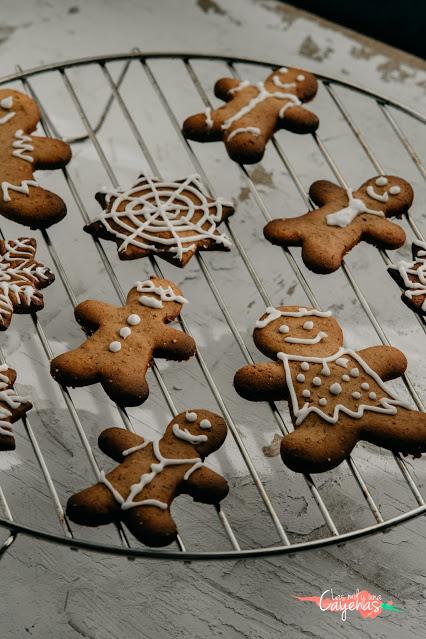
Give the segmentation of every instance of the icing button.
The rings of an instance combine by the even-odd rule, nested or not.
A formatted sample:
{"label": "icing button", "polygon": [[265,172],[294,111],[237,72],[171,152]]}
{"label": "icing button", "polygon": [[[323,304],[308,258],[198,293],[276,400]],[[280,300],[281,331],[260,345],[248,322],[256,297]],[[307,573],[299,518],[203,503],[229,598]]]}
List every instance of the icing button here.
{"label": "icing button", "polygon": [[127,323],[132,326],[134,326],[138,325],[141,321],[140,316],[136,314],[130,314],[127,318]]}
{"label": "icing button", "polygon": [[377,398],[377,396],[375,392],[370,392],[369,394],[369,398],[372,400],[376,400]]}
{"label": "icing button", "polygon": [[117,341],[112,341],[109,346],[109,350],[114,353],[119,352],[121,349],[121,343]]}
{"label": "icing button", "polygon": [[326,398],[320,398],[319,401],[319,405],[324,406],[328,403],[327,402]]}
{"label": "icing button", "polygon": [[315,386],[320,386],[322,382],[321,381],[320,377],[317,376],[313,378],[312,383]]}
{"label": "icing button", "polygon": [[304,371],[308,371],[310,367],[309,368],[309,363],[307,362],[302,362],[300,368]]}
{"label": "icing button", "polygon": [[361,393],[360,393],[356,391],[352,393],[352,396],[355,400],[359,400],[361,397]]}
{"label": "icing button", "polygon": [[359,375],[359,369],[355,367],[351,369],[350,374],[353,377],[358,377]]}
{"label": "icing button", "polygon": [[301,373],[299,373],[296,378],[297,381],[301,383],[305,381],[305,375],[304,375]]}
{"label": "icing button", "polygon": [[361,382],[361,388],[364,390],[368,390],[369,388],[369,384],[367,382],[363,382],[362,384]]}
{"label": "icing button", "polygon": [[308,389],[304,389],[302,392],[302,396],[305,398],[310,398],[311,393],[310,392]]}
{"label": "icing button", "polygon": [[345,374],[342,375],[342,380],[346,382],[350,381],[350,379],[349,375]]}
{"label": "icing button", "polygon": [[331,394],[336,395],[340,394],[342,392],[342,388],[340,384],[336,382],[332,384],[329,389]]}

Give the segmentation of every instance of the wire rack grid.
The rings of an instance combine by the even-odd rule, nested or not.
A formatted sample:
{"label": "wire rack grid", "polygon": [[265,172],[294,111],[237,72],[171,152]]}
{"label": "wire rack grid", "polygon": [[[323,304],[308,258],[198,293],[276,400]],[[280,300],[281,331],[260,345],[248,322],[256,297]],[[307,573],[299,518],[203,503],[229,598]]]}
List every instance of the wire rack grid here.
{"label": "wire rack grid", "polygon": [[[220,334],[226,336],[224,351],[233,350],[232,362],[253,363],[251,332],[253,321],[268,306],[286,302],[283,286],[290,278],[295,302],[330,307],[337,285],[351,297],[366,333],[389,345],[388,329],[378,317],[374,291],[365,289],[365,273],[357,261],[347,259],[330,291],[324,280],[307,272],[296,251],[272,249],[261,239],[263,223],[278,215],[271,213],[280,201],[279,215],[289,215],[282,196],[291,192],[289,203],[313,207],[307,192],[308,182],[323,176],[317,169],[328,170],[342,186],[349,186],[342,166],[346,161],[336,160],[326,133],[336,117],[345,148],[373,173],[389,172],[360,124],[365,112],[374,109],[374,120],[379,122],[377,143],[391,136],[401,159],[400,176],[414,171],[419,180],[426,175],[416,144],[418,131],[426,118],[404,106],[334,78],[319,77],[320,131],[301,144],[300,137],[278,132],[258,168],[238,166],[225,159],[221,145],[196,145],[184,139],[180,129],[182,117],[214,104],[211,86],[218,75],[259,75],[259,80],[278,65],[240,58],[173,53],[145,54],[134,50],[131,54],[82,59],[15,73],[0,80],[1,85],[13,83],[39,101],[44,134],[66,139],[74,148],[75,161],[58,177],[48,176],[61,189],[67,187],[72,209],[64,222],[48,231],[42,231],[43,250],[50,257],[62,285],[59,304],[64,304],[67,321],[72,322],[66,301],[73,307],[88,296],[98,299],[73,260],[74,247],[85,241],[81,253],[91,248],[89,264],[80,267],[87,272],[92,267],[100,273],[94,281],[122,303],[132,283],[150,265],[151,272],[181,283],[188,298],[200,294],[206,300],[197,322],[192,320],[198,312],[194,303],[180,321],[182,331],[192,331],[200,348],[188,372],[190,390],[196,386],[197,404],[203,398],[226,417],[232,444],[228,441],[229,454],[218,453],[219,468],[233,477],[231,497],[216,509],[217,522],[206,507],[199,511],[191,504],[176,508],[181,532],[175,549],[150,550],[132,541],[119,524],[111,532],[91,532],[68,522],[62,504],[68,495],[98,477],[101,463],[94,442],[105,418],[122,422],[123,428],[143,432],[152,418],[145,406],[130,412],[119,406],[104,408],[103,396],[95,390],[81,391],[56,387],[46,372],[48,362],[59,350],[55,314],[31,316],[37,340],[37,364],[31,382],[46,388],[46,395],[54,392],[75,430],[71,455],[81,476],[79,485],[75,471],[70,479],[61,467],[70,461],[60,456],[43,429],[43,420],[34,427],[28,417],[23,420],[25,434],[18,433],[17,446],[27,444],[28,459],[17,465],[12,478],[0,466],[0,524],[10,531],[0,551],[5,552],[20,533],[77,548],[134,556],[172,559],[222,559],[287,553],[339,543],[385,530],[425,512],[420,461],[410,462],[398,454],[386,455],[367,445],[348,459],[342,470],[315,477],[290,474],[277,458],[277,437],[292,430],[287,407],[272,403],[252,410],[250,405],[236,398],[229,383],[237,366],[230,363],[222,371],[213,354],[218,345],[209,342],[216,331],[205,331],[205,313],[208,308]],[[238,184],[239,204],[233,219],[225,223],[234,246],[231,256],[198,254],[184,274],[153,259],[120,265],[113,249],[93,238],[82,238],[81,225],[94,217],[89,211],[99,180],[107,178],[115,188],[122,182],[129,183],[142,169],[160,178],[164,167],[175,167],[173,177],[184,169],[198,173],[211,194],[233,194]],[[152,364],[154,415],[158,433],[171,415],[192,407],[186,398],[194,395],[174,384],[177,377],[181,383],[186,371],[159,363]],[[395,314],[400,315],[410,328],[404,338],[411,343],[425,327],[423,320],[403,308],[395,286],[384,269],[393,259],[384,250],[375,252],[373,268],[381,268],[381,286],[385,285],[394,297]],[[38,476],[31,499],[43,496],[39,525],[27,522],[22,508],[16,507],[23,466]],[[405,390],[419,410],[423,410],[422,389],[404,375]],[[420,225],[410,214],[405,223],[410,238],[423,239]],[[389,483],[398,494],[398,508],[391,507],[385,487]],[[1,233],[10,237],[17,226],[5,221]],[[351,522],[341,513],[341,507],[352,507],[355,513]],[[34,422],[44,413],[35,396]],[[79,162],[90,168],[86,175],[74,168]],[[294,525],[304,511],[310,516],[301,524]],[[228,275],[240,284],[240,297]],[[11,355],[0,352],[0,359],[11,361]],[[170,160],[164,161],[164,151],[170,147]],[[200,536],[209,529],[208,539],[200,542]],[[94,401],[89,415],[86,398]],[[31,356],[23,345],[22,359]],[[275,433],[270,447],[266,438]]]}

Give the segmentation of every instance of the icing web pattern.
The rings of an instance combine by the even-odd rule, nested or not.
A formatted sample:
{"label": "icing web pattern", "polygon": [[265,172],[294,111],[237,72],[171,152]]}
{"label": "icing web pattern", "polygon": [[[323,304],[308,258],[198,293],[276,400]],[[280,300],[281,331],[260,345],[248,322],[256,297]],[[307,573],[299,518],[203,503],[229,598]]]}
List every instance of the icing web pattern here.
{"label": "icing web pattern", "polygon": [[230,249],[231,243],[225,234],[220,234],[217,230],[217,225],[223,220],[224,206],[232,207],[231,203],[219,198],[213,200],[206,195],[197,175],[191,175],[185,179],[172,182],[163,182],[158,179],[142,175],[134,186],[126,191],[119,190],[108,192],[106,196],[107,209],[94,222],[101,222],[111,234],[122,240],[118,250],[122,252],[132,245],[143,250],[156,251],[168,251],[175,254],[175,259],[181,261],[184,254],[196,251],[198,241],[212,240]]}

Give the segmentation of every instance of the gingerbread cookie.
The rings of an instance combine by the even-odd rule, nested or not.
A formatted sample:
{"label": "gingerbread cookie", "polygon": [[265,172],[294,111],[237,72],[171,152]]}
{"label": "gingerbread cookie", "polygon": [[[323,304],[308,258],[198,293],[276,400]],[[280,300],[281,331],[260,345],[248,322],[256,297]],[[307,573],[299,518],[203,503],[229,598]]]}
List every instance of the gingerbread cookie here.
{"label": "gingerbread cookie", "polygon": [[403,290],[401,298],[412,310],[422,315],[426,315],[426,242],[417,241],[412,243],[412,252],[413,260],[409,262],[401,260],[395,265],[388,267],[388,271],[397,283]]}
{"label": "gingerbread cookie", "polygon": [[64,167],[71,159],[71,150],[68,144],[56,139],[31,135],[40,120],[40,111],[35,101],[28,96],[12,89],[0,89],[0,213],[7,218],[35,229],[44,229],[61,220],[66,214],[66,206],[62,199],[55,194],[42,188],[33,176],[34,171],[41,169],[55,169]]}
{"label": "gingerbread cookie", "polygon": [[150,280],[139,282],[129,292],[125,306],[119,307],[101,302],[89,300],[79,304],[75,310],[75,316],[88,336],[87,340],[77,348],[54,358],[51,363],[51,375],[61,384],[67,386],[84,386],[99,382],[111,399],[125,406],[135,406],[143,403],[149,395],[149,389],[145,377],[153,357],[158,357],[177,361],[185,360],[194,355],[196,348],[193,338],[183,332],[166,326],[180,315],[182,304],[187,302],[176,285],[167,280],[151,276]]}
{"label": "gingerbread cookie", "polygon": [[183,267],[198,250],[229,250],[232,245],[226,235],[218,232],[217,226],[234,212],[232,204],[220,198],[214,199],[208,196],[205,192],[198,175],[192,175],[186,178],[172,182],[164,182],[154,177],[148,177],[142,174],[134,186],[127,190],[118,189],[113,191],[96,193],[96,198],[104,209],[102,214],[92,222],[84,227],[85,231],[96,237],[116,242],[119,258],[123,260],[156,255],[177,266]]}
{"label": "gingerbread cookie", "polygon": [[39,290],[46,287],[54,281],[55,276],[49,269],[35,259],[37,243],[35,239],[22,237],[17,240],[4,241],[0,240],[0,330],[5,330],[9,327],[13,313],[30,313],[40,311],[44,306],[43,296]]}
{"label": "gingerbread cookie", "polygon": [[8,367],[8,364],[0,364],[0,451],[15,450],[15,440],[11,426],[15,422],[21,418],[32,408],[32,404],[27,398],[19,396],[13,388],[16,378],[16,371]]}
{"label": "gingerbread cookie", "polygon": [[409,208],[413,199],[412,187],[403,179],[393,176],[378,176],[365,181],[358,190],[346,189],[324,180],[316,181],[311,186],[309,194],[314,203],[320,207],[301,216],[289,219],[277,219],[270,222],[264,227],[264,235],[271,243],[283,246],[302,246],[302,257],[305,264],[313,272],[325,274],[333,272],[341,266],[344,256],[357,244],[362,240],[385,249],[397,249],[405,243],[405,232],[400,226],[389,221],[387,217],[401,217]]}
{"label": "gingerbread cookie", "polygon": [[390,450],[419,455],[426,450],[426,414],[411,409],[394,395],[382,382],[402,376],[407,366],[405,357],[400,351],[390,346],[377,346],[366,348],[358,352],[343,347],[343,334],[338,322],[327,312],[293,306],[283,306],[276,308],[268,308],[256,324],[254,340],[259,350],[275,361],[246,366],[236,373],[234,383],[237,392],[243,397],[252,401],[288,400],[295,430],[281,440],[281,455],[284,462],[292,470],[309,473],[331,470],[348,457],[358,441],[363,440]]}
{"label": "gingerbread cookie", "polygon": [[68,500],[67,513],[70,519],[76,523],[89,526],[97,526],[122,521],[138,540],[149,546],[166,546],[176,539],[178,532],[170,511],[173,500],[180,494],[190,495],[196,501],[208,504],[217,504],[228,494],[228,485],[225,479],[204,465],[204,458],[219,448],[226,438],[227,428],[223,418],[209,411],[198,409],[186,413],[182,413],[173,418],[160,441],[152,442],[134,433],[118,428],[110,428],[102,432],[99,438],[99,448],[120,464],[106,475],[102,470],[97,484],[73,496]]}
{"label": "gingerbread cookie", "polygon": [[207,108],[205,112],[187,118],[182,126],[185,137],[195,141],[204,142],[223,140],[230,157],[237,162],[244,164],[252,164],[260,161],[264,155],[266,144],[277,130],[284,129],[301,134],[314,132],[318,128],[319,122],[317,116],[302,106],[302,103],[312,100],[317,93],[317,81],[313,75],[301,69],[283,67],[272,72],[265,81],[252,84],[248,81],[241,82],[234,78],[222,78],[215,83],[215,95],[228,104],[214,110]]}

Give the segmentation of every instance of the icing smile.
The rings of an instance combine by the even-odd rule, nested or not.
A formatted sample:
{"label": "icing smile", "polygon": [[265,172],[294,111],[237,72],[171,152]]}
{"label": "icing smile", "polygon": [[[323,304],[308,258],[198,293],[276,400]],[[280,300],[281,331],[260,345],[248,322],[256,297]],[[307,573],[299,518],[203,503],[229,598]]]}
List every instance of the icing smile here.
{"label": "icing smile", "polygon": [[327,333],[321,331],[313,338],[308,338],[286,337],[285,336],[284,341],[294,344],[304,344],[309,345],[316,344],[320,342],[325,338],[327,337]]}

